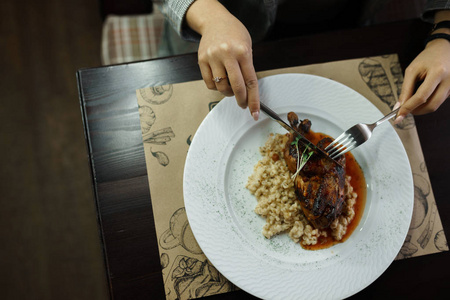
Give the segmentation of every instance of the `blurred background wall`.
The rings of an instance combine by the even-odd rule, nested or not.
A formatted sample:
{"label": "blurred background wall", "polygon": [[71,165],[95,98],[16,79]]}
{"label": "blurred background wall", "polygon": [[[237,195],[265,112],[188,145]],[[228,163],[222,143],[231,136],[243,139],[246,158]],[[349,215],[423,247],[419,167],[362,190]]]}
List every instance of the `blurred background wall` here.
{"label": "blurred background wall", "polygon": [[98,1],[86,0],[61,1],[57,0],[1,0],[0,5],[0,201],[0,299],[107,299],[108,293],[99,237],[89,168],[79,105],[75,70],[84,67],[100,66],[100,45],[102,21]]}

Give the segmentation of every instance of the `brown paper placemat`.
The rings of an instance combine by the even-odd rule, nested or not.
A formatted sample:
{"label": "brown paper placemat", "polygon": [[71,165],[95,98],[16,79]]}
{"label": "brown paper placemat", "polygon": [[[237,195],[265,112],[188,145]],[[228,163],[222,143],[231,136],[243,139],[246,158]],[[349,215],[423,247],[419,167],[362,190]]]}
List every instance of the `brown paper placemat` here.
{"label": "brown paper placemat", "polygon": [[[207,259],[196,242],[188,223],[184,207],[183,194],[183,172],[187,152],[193,136],[206,115],[223,97],[220,93],[208,90],[202,80],[177,84],[145,88],[136,91],[138,101],[152,203],[161,259],[162,271],[167,299],[191,299],[231,291],[237,288],[220,274]],[[397,55],[382,56],[341,61],[266,71],[257,73],[259,78],[282,73],[301,73],[317,75],[337,81],[357,91],[369,100],[384,114],[388,113],[397,101],[403,78]],[[405,242],[396,259],[419,256],[449,250],[435,201],[413,117],[409,116],[395,128],[403,143],[410,161],[414,182],[414,210],[410,229]]]}

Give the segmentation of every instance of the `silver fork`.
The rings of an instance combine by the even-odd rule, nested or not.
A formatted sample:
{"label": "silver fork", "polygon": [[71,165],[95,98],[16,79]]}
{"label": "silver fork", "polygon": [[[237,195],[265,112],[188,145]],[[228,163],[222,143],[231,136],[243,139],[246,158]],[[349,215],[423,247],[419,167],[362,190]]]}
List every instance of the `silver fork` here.
{"label": "silver fork", "polygon": [[321,155],[327,159],[328,159],[334,163],[338,164],[340,164],[330,158],[328,154],[305,138],[302,134],[298,132],[288,124],[284,121],[282,120],[280,116],[262,102],[260,102],[260,105],[261,111],[277,122],[290,133],[295,135],[298,139],[298,142],[302,143],[307,148],[311,149],[317,154]]}
{"label": "silver fork", "polygon": [[366,124],[360,123],[355,125],[347,130],[338,137],[330,144],[324,149],[329,153],[330,157],[334,159],[352,150],[361,145],[368,140],[371,136],[374,129],[385,121],[389,120],[395,116],[400,108],[397,108],[376,122],[372,124]]}

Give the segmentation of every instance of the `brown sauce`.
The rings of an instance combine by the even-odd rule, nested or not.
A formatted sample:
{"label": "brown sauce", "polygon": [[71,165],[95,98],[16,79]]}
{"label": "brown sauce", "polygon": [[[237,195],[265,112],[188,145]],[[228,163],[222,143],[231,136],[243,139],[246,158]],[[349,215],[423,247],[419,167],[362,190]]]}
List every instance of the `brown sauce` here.
{"label": "brown sauce", "polygon": [[[313,250],[325,249],[342,242],[346,241],[357,227],[363,214],[366,201],[366,181],[362,169],[354,157],[349,151],[345,154],[346,162],[346,174],[351,176],[351,183],[353,190],[357,195],[355,206],[354,204],[355,216],[348,226],[347,231],[341,241],[336,241],[331,235],[331,229],[326,229],[328,237],[320,236],[316,245],[301,245],[304,249]],[[316,144],[322,139],[329,136],[322,133],[317,133],[310,131],[305,137],[314,144]]]}

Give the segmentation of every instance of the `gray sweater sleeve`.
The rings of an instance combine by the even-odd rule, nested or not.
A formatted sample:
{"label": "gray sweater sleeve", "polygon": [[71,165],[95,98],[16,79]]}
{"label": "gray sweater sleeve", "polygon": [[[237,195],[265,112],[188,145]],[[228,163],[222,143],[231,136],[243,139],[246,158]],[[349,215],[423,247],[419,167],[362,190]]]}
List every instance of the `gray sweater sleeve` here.
{"label": "gray sweater sleeve", "polygon": [[428,0],[426,4],[425,9],[423,15],[423,19],[426,21],[430,22],[434,22],[434,14],[436,10],[446,10],[450,9],[450,0]]}
{"label": "gray sweater sleeve", "polygon": [[185,40],[196,41],[200,41],[200,35],[188,27],[185,23],[185,16],[187,11],[190,6],[195,0],[162,0],[154,2],[158,4],[158,7],[164,15],[166,19],[180,36]]}

